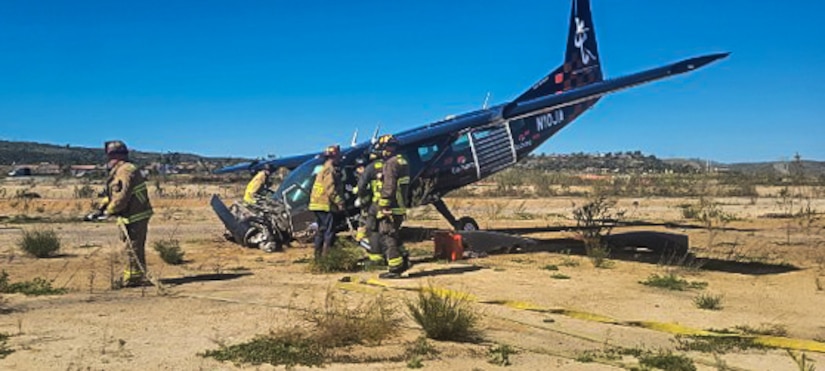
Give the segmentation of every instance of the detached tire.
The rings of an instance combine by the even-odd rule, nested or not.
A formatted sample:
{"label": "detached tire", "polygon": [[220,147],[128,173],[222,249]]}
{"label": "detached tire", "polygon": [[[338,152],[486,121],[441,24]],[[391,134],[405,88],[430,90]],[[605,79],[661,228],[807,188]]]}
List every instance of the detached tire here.
{"label": "detached tire", "polygon": [[476,231],[480,230],[477,222],[473,218],[465,216],[466,217],[462,217],[457,221],[456,230],[463,231]]}

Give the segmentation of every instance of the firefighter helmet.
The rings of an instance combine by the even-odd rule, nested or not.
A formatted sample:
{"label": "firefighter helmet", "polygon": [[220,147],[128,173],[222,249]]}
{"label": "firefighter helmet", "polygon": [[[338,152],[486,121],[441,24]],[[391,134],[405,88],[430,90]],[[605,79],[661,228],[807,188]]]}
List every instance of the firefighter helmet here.
{"label": "firefighter helmet", "polygon": [[398,140],[391,134],[387,134],[380,137],[377,143],[378,151],[382,157],[389,157],[396,152],[397,147],[399,144]]}
{"label": "firefighter helmet", "polygon": [[104,147],[105,154],[110,157],[114,155],[128,155],[128,149],[126,145],[123,141],[118,140],[109,141],[105,142]]}
{"label": "firefighter helmet", "polygon": [[328,158],[337,158],[340,154],[340,146],[338,145],[332,145],[327,147],[324,151],[323,155]]}

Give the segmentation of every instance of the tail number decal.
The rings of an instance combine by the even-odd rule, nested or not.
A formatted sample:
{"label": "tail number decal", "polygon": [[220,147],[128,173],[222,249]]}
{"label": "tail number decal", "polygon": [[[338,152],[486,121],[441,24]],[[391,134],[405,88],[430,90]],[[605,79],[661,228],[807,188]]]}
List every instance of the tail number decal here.
{"label": "tail number decal", "polygon": [[589,50],[585,47],[585,43],[588,38],[587,32],[590,30],[583,21],[577,17],[575,18],[576,30],[576,34],[574,38],[574,45],[580,50],[582,61],[585,65],[589,64],[591,57],[593,60],[597,60],[596,56]]}
{"label": "tail number decal", "polygon": [[541,115],[536,118],[537,131],[541,132],[542,131],[547,130],[555,126],[562,124],[564,120],[564,113],[562,109],[558,109],[554,111],[546,114]]}

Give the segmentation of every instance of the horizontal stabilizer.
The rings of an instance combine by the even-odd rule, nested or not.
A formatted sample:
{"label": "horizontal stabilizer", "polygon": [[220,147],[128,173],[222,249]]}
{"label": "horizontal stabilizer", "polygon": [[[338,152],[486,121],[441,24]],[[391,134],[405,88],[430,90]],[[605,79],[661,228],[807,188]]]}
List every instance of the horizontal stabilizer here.
{"label": "horizontal stabilizer", "polygon": [[588,85],[559,94],[539,97],[528,101],[515,101],[506,106],[502,115],[505,119],[510,119],[542,110],[551,110],[565,107],[601,97],[605,95],[639,85],[695,70],[717,60],[725,58],[731,53],[720,53],[692,58],[661,67],[652,69],[637,73]]}

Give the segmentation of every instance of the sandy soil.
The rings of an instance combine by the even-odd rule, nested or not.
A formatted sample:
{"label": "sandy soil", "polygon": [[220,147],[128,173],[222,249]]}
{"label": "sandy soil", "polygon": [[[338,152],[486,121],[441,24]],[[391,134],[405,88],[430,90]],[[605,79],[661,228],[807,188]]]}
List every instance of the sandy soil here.
{"label": "sandy soil", "polygon": [[[574,310],[607,316],[620,321],[654,321],[679,324],[697,329],[719,329],[767,324],[784,325],[790,338],[825,340],[825,293],[816,284],[825,284],[825,227],[820,219],[805,229],[795,221],[761,217],[777,211],[777,199],[716,199],[738,219],[710,238],[706,228],[690,228],[677,205],[697,202],[689,199],[621,199],[618,206],[627,210],[627,219],[682,224],[678,229],[656,226],[620,228],[615,232],[640,229],[688,234],[695,254],[704,258],[701,270],[664,266],[657,257],[618,256],[610,269],[595,269],[571,239],[573,232],[545,232],[528,234],[541,242],[521,253],[496,255],[454,263],[431,261],[417,263],[407,279],[386,282],[394,288],[366,287],[362,290],[346,290],[337,284],[345,275],[356,281],[377,278],[377,273],[315,275],[300,261],[312,252],[299,244],[282,253],[269,254],[236,246],[222,239],[222,227],[207,205],[208,200],[190,188],[185,199],[153,198],[157,213],[150,225],[149,241],[172,237],[180,240],[188,261],[182,266],[168,266],[148,247],[149,269],[166,284],[163,294],[153,288],[110,290],[111,276],[120,269],[116,226],[111,223],[90,224],[71,221],[85,212],[89,201],[72,199],[69,186],[38,184],[33,188],[46,197],[24,203],[16,199],[0,198],[0,216],[26,215],[38,222],[0,224],[0,267],[15,281],[44,277],[72,291],[66,295],[38,297],[5,294],[1,299],[12,312],[0,314],[0,333],[12,334],[7,344],[15,351],[0,361],[0,370],[234,369],[273,369],[269,366],[233,365],[197,355],[222,343],[234,344],[301,321],[301,311],[319,306],[330,289],[357,303],[380,291],[392,299],[413,298],[415,288],[432,285],[471,294],[482,301],[501,300],[529,302],[542,307]],[[427,369],[488,370],[501,368],[487,363],[486,350],[493,344],[508,344],[519,350],[508,369],[604,370],[633,366],[632,358],[584,363],[576,361],[585,351],[599,351],[610,345],[653,350],[675,348],[674,334],[649,329],[577,319],[567,315],[533,312],[500,305],[479,303],[485,340],[479,344],[434,343],[443,352],[439,359],[423,361]],[[571,226],[571,205],[583,203],[580,198],[528,199],[450,199],[455,214],[476,216],[483,228]],[[692,299],[701,291],[667,291],[638,284],[650,275],[675,272],[688,279],[709,283],[704,292],[723,295],[723,310],[711,311],[695,308]],[[748,370],[793,370],[797,367],[783,349],[738,351],[719,356],[728,366]],[[36,259],[23,255],[14,245],[24,229],[51,228],[59,233],[64,247],[57,258]],[[400,336],[376,348],[355,347],[344,351],[354,354],[392,354],[422,333],[412,320],[406,317]],[[327,365],[330,370],[407,369],[403,361]],[[442,229],[447,225],[432,211],[417,210],[408,225]],[[688,352],[700,369],[716,370],[717,360],[710,354]],[[420,256],[432,249],[432,241],[409,243]],[[807,352],[820,365],[825,364],[825,353]],[[202,189],[232,196],[236,188]],[[825,210],[825,200],[815,200],[815,210]],[[549,264],[559,265],[559,273],[543,269]],[[570,279],[552,279],[554,273],[566,274]]]}

